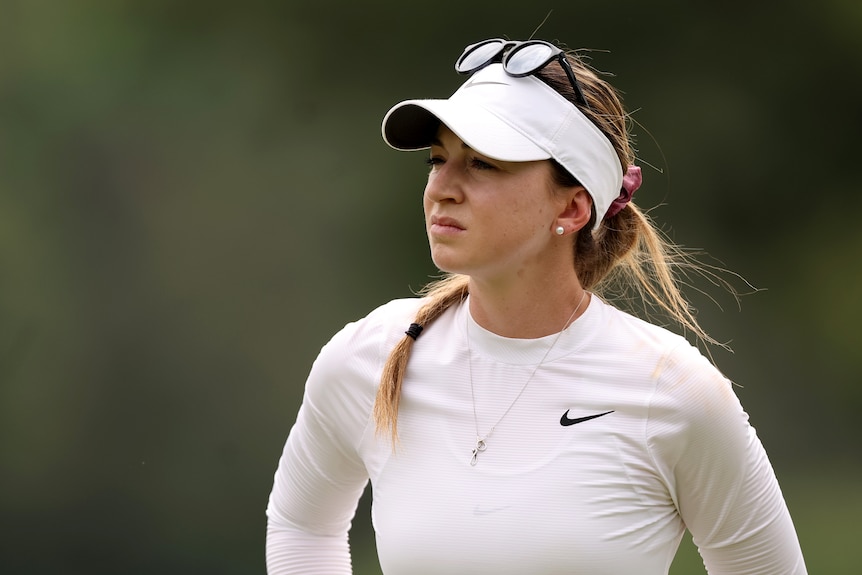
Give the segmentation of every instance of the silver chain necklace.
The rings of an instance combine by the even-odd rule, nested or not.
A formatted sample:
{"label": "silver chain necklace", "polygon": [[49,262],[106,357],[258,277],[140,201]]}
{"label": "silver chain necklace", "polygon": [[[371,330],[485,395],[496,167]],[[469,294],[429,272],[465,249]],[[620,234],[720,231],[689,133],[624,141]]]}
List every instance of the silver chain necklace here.
{"label": "silver chain necklace", "polygon": [[469,328],[469,309],[466,310],[465,321],[465,334],[468,351],[468,365],[476,438],[476,442],[471,455],[470,465],[475,466],[478,461],[478,455],[487,449],[487,440],[499,424],[511,410],[523,394],[537,371],[541,367],[563,333],[567,329],[589,293],[585,290],[580,301],[553,340],[541,359],[536,365],[516,396],[503,413],[484,435],[480,436],[472,372],[472,350],[470,345]]}

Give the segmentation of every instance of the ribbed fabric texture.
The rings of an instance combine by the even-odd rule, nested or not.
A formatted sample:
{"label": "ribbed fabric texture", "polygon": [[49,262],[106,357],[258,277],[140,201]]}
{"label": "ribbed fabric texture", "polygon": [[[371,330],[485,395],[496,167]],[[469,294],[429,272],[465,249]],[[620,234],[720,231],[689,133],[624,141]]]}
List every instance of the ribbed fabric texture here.
{"label": "ribbed fabric texture", "polygon": [[[589,308],[546,352],[556,336],[529,340],[505,339],[481,328],[470,317],[465,304],[445,313],[417,339],[407,370],[399,419],[400,444],[393,455],[388,437],[375,437],[370,415],[380,371],[388,353],[412,321],[419,300],[396,300],[347,326],[324,347],[309,376],[303,405],[285,446],[268,507],[267,563],[270,574],[350,574],[347,534],[360,494],[369,478],[373,487],[373,518],[381,564],[385,575],[512,574],[538,573],[666,575],[686,526],[691,530],[710,574],[800,575],[806,573],[796,534],[765,452],[727,380],[684,339],[625,314],[593,297]],[[469,465],[478,427],[481,436],[496,424],[475,466]],[[547,357],[510,411],[500,420],[545,353]],[[601,415],[568,426],[560,421]]]}

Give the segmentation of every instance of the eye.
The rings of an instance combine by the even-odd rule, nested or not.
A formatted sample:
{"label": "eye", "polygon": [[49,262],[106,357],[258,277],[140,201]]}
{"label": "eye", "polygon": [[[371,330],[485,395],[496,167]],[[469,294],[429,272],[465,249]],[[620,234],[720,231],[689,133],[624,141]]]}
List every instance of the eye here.
{"label": "eye", "polygon": [[474,169],[481,170],[494,170],[497,168],[492,165],[477,157],[473,157],[470,161],[470,167]]}
{"label": "eye", "polygon": [[444,160],[438,156],[433,156],[426,159],[425,162],[432,171],[436,167],[443,164]]}

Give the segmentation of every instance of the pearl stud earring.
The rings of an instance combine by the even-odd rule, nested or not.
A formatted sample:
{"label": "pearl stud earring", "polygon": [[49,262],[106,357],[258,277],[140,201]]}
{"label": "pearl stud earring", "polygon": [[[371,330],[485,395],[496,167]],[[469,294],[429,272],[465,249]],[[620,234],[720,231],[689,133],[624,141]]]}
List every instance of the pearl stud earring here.
{"label": "pearl stud earring", "polygon": [[555,233],[558,235],[563,235],[565,231],[565,229],[561,226],[557,226],[555,229]]}

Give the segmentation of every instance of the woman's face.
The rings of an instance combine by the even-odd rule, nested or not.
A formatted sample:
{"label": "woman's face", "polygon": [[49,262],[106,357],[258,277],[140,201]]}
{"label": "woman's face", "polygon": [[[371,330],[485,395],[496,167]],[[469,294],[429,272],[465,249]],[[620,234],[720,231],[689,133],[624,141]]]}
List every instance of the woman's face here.
{"label": "woman's face", "polygon": [[[560,238],[553,233],[560,215],[566,208],[568,199],[562,194],[555,194],[551,177],[551,164],[547,161],[521,162],[506,162],[490,159],[469,148],[448,128],[442,125],[430,150],[430,172],[424,194],[424,207],[428,237],[433,261],[443,271],[464,274],[491,281],[525,277],[551,263],[552,253],[559,253]],[[571,235],[567,243],[571,247]],[[557,250],[549,249],[554,244]]]}

